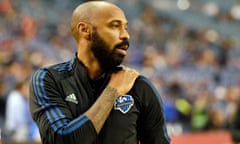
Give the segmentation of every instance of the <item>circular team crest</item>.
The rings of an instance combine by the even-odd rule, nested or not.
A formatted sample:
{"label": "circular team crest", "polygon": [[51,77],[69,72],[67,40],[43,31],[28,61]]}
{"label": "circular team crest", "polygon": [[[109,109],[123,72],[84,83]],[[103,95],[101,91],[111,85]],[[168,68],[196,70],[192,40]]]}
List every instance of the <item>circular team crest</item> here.
{"label": "circular team crest", "polygon": [[128,112],[134,104],[134,100],[131,95],[125,95],[118,97],[115,101],[114,108],[115,110],[119,110],[120,111],[124,114]]}

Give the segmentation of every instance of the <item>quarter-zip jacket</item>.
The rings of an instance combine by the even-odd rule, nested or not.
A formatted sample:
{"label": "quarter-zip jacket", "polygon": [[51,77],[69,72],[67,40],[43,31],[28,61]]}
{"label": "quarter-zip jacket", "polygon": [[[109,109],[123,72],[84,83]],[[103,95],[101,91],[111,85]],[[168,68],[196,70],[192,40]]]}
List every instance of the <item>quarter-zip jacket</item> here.
{"label": "quarter-zip jacket", "polygon": [[145,76],[139,76],[136,80],[133,87],[127,94],[116,99],[114,106],[109,116],[99,134],[97,134],[91,121],[84,114],[93,104],[108,83],[110,76],[110,72],[107,72],[97,80],[93,81],[88,77],[85,66],[75,56],[72,60],[52,66],[38,69],[32,76],[30,87],[30,107],[32,116],[39,128],[42,141],[43,144],[138,144],[139,142],[142,144],[169,144],[170,140],[167,134],[163,110],[163,104],[159,94],[151,82]]}

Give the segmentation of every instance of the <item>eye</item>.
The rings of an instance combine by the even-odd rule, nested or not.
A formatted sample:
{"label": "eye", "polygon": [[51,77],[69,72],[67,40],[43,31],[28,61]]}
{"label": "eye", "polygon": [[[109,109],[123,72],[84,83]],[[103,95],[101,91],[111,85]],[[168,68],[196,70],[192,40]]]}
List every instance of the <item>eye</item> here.
{"label": "eye", "polygon": [[126,22],[126,24],[121,22],[120,20],[115,20],[113,21],[110,23],[109,22],[109,27],[112,29],[127,30],[128,29],[128,25]]}
{"label": "eye", "polygon": [[114,23],[110,26],[113,28],[119,28],[120,25],[118,23]]}

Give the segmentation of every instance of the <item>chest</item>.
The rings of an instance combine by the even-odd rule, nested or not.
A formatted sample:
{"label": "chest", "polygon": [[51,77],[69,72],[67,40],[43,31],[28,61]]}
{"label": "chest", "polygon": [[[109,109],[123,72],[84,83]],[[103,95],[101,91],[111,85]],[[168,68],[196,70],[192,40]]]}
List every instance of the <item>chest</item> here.
{"label": "chest", "polygon": [[[137,137],[137,125],[140,113],[139,107],[139,103],[135,94],[130,92],[129,94],[120,97],[115,101],[114,106],[100,133],[98,137],[99,141],[104,142],[102,143],[107,143],[107,141],[113,141],[113,138],[117,140],[122,139],[121,141],[136,141]],[[75,118],[82,114],[90,108],[96,100],[101,93],[105,86],[104,84],[100,87],[96,88],[90,87],[92,86],[84,85],[83,83],[70,78],[70,79],[59,82],[62,90],[62,99],[66,102],[68,106],[71,111],[73,118]]]}
{"label": "chest", "polygon": [[[59,85],[62,95],[63,100],[65,101],[72,113],[73,118],[77,117],[89,109],[97,99],[101,93],[104,89],[107,83],[103,81],[103,83],[96,87],[93,87],[88,84],[85,83],[72,78],[68,78],[63,81],[60,81]],[[109,117],[109,121],[113,121],[119,123],[119,126],[120,125],[124,124],[122,122],[126,120],[126,121],[130,119],[134,121],[136,121],[139,113],[138,103],[139,103],[134,94],[135,93],[130,93],[120,97],[119,98],[115,100],[114,106],[111,113]]]}

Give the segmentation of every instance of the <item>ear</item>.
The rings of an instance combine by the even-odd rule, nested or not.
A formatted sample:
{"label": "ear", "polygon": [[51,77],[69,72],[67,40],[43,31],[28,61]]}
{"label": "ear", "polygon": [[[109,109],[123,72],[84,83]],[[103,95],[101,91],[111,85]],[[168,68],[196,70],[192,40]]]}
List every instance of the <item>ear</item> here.
{"label": "ear", "polygon": [[79,36],[83,38],[90,39],[91,38],[92,26],[90,24],[83,22],[79,22],[77,25],[77,30],[79,34]]}

